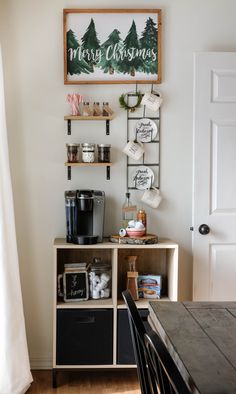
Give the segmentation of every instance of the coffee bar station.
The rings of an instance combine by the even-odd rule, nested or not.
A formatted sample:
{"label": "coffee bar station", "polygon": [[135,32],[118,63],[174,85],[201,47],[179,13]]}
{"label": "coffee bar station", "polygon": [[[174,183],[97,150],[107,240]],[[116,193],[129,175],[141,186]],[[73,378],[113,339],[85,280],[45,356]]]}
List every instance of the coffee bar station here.
{"label": "coffee bar station", "polygon": [[[135,368],[135,363],[127,312],[122,296],[122,291],[129,289],[141,314],[147,325],[148,301],[164,302],[166,300],[178,301],[178,245],[167,239],[159,239],[158,234],[150,234],[148,230],[148,218],[145,211],[145,205],[157,210],[162,200],[159,177],[160,165],[159,157],[160,143],[160,106],[162,102],[160,94],[148,93],[142,94],[141,98],[135,93],[126,96],[127,126],[127,143],[120,155],[126,155],[127,165],[127,188],[122,206],[120,208],[121,216],[117,234],[112,234],[108,237],[104,238],[104,221],[106,206],[106,196],[103,190],[86,189],[68,190],[64,191],[65,207],[66,237],[54,239],[54,308],[53,387],[57,387],[57,373],[60,369]],[[104,161],[106,166],[111,163],[112,147],[108,144],[98,147],[96,153],[90,143],[66,144],[67,160],[66,164],[69,168],[75,164],[94,164]],[[86,120],[86,116],[98,116],[89,112],[88,103],[81,103],[84,112],[80,115],[65,116],[65,120]],[[133,201],[132,190],[140,191],[141,210]],[[134,100],[139,100],[139,106],[128,104]],[[137,116],[137,107],[141,108],[141,115]],[[110,109],[102,118],[111,115]],[[150,160],[152,148],[154,160]],[[74,101],[69,96],[68,103]],[[151,115],[146,115],[149,107]]]}
{"label": "coffee bar station", "polygon": [[[57,387],[57,372],[62,369],[115,369],[136,368],[128,320],[127,309],[122,296],[124,290],[129,289],[143,318],[147,320],[149,300],[160,302],[178,299],[178,244],[167,239],[160,239],[157,232],[152,233],[149,229],[149,216],[158,209],[163,197],[160,188],[160,149],[161,107],[164,99],[156,86],[161,83],[161,9],[149,10],[91,10],[63,9],[64,56],[64,85],[83,85],[78,93],[74,87],[66,96],[67,112],[64,117],[67,136],[65,152],[68,187],[64,190],[65,216],[65,232],[63,238],[56,238],[54,242],[53,331],[53,387]],[[119,184],[124,186],[123,195],[124,201],[114,208],[120,213],[117,223],[113,223],[113,234],[104,233],[104,218],[110,218],[108,199],[112,196],[106,196],[109,181],[112,185],[112,165],[115,158],[114,167],[119,162],[123,164]],[[124,139],[123,147],[115,145],[117,140],[112,136],[116,120],[115,101],[126,116],[119,136]],[[108,85],[122,84],[125,91],[118,98],[114,97],[115,90],[106,97]],[[105,169],[106,188],[100,181],[98,188],[93,185],[92,179]],[[100,129],[101,124],[105,124],[103,135],[92,133],[92,142],[86,130]],[[85,88],[89,85],[104,85],[104,89],[93,89],[94,97],[89,97],[93,90]],[[80,173],[80,183],[69,187],[73,171],[73,179]],[[135,89],[127,89],[127,84],[135,85]],[[83,172],[86,176],[86,188],[83,184]],[[91,172],[91,182],[87,183]],[[75,132],[82,129],[80,135]]]}

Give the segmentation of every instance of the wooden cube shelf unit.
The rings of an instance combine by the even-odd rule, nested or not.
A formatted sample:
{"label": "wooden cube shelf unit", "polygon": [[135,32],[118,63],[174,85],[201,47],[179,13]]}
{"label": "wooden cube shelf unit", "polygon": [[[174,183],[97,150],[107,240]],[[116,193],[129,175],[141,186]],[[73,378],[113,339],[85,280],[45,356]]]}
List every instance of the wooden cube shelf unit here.
{"label": "wooden cube shelf unit", "polygon": [[[57,371],[61,369],[98,368],[125,368],[136,367],[133,356],[125,355],[122,349],[132,349],[130,335],[127,321],[126,306],[122,298],[122,292],[126,287],[128,264],[128,256],[133,255],[138,256],[137,263],[137,269],[139,273],[145,273],[162,276],[163,282],[161,298],[155,301],[158,302],[167,300],[178,301],[178,245],[170,240],[160,240],[158,244],[146,245],[137,245],[119,244],[108,242],[99,243],[94,245],[79,245],[66,243],[65,239],[57,238],[54,243],[54,284],[53,288],[54,302],[53,314],[54,318],[53,329],[53,387],[57,387]],[[58,276],[64,272],[64,264],[84,262],[91,263],[95,257],[101,258],[103,262],[111,264],[112,277],[111,282],[111,298],[104,299],[70,302],[63,302],[58,295]],[[147,314],[148,303],[149,299],[141,299],[136,302],[141,314]],[[129,342],[124,344],[123,339],[126,335]]]}

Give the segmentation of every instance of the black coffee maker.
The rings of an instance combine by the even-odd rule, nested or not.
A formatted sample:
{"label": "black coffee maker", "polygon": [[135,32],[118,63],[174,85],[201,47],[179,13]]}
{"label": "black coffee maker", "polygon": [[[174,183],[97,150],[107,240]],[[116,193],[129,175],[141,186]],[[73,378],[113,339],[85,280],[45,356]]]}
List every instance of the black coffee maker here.
{"label": "black coffee maker", "polygon": [[105,194],[103,191],[91,190],[71,190],[65,192],[66,219],[67,231],[67,242],[78,244],[94,244],[98,242],[102,242],[103,238],[104,217],[105,205]]}

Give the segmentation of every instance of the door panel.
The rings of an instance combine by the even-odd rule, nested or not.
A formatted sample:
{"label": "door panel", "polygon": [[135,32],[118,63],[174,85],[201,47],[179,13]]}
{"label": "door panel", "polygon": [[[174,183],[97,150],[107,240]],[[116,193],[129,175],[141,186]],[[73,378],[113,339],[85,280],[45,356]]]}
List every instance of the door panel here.
{"label": "door panel", "polygon": [[233,245],[229,244],[220,245],[222,244],[211,245],[210,262],[210,299],[213,301],[227,301],[235,298],[235,289],[236,267],[235,259],[236,249],[236,244]]}
{"label": "door panel", "polygon": [[[236,273],[236,161],[236,53],[197,53],[195,57],[194,84],[194,163],[193,222],[193,299],[201,301],[214,300],[223,300],[227,301],[236,300],[236,287],[235,283]],[[199,234],[198,227],[204,223],[210,227],[210,233],[206,235]]]}
{"label": "door panel", "polygon": [[213,78],[212,89],[212,98],[213,102],[236,102],[236,72],[232,70],[213,70],[212,73]]}
{"label": "door panel", "polygon": [[235,150],[236,144],[236,123],[229,124],[231,123],[222,122],[221,124],[212,123],[211,153],[212,160],[211,175],[211,213],[231,213],[232,211],[236,212],[235,207],[236,209],[236,179],[235,175],[236,163],[236,154]]}

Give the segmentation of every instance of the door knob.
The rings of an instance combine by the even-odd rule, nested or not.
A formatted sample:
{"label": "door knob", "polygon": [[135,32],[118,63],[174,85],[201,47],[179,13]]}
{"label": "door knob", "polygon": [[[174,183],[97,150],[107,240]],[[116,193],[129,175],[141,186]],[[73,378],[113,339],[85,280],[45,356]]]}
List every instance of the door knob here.
{"label": "door knob", "polygon": [[208,225],[206,224],[201,224],[198,229],[199,233],[203,235],[207,235],[210,231],[210,229]]}

